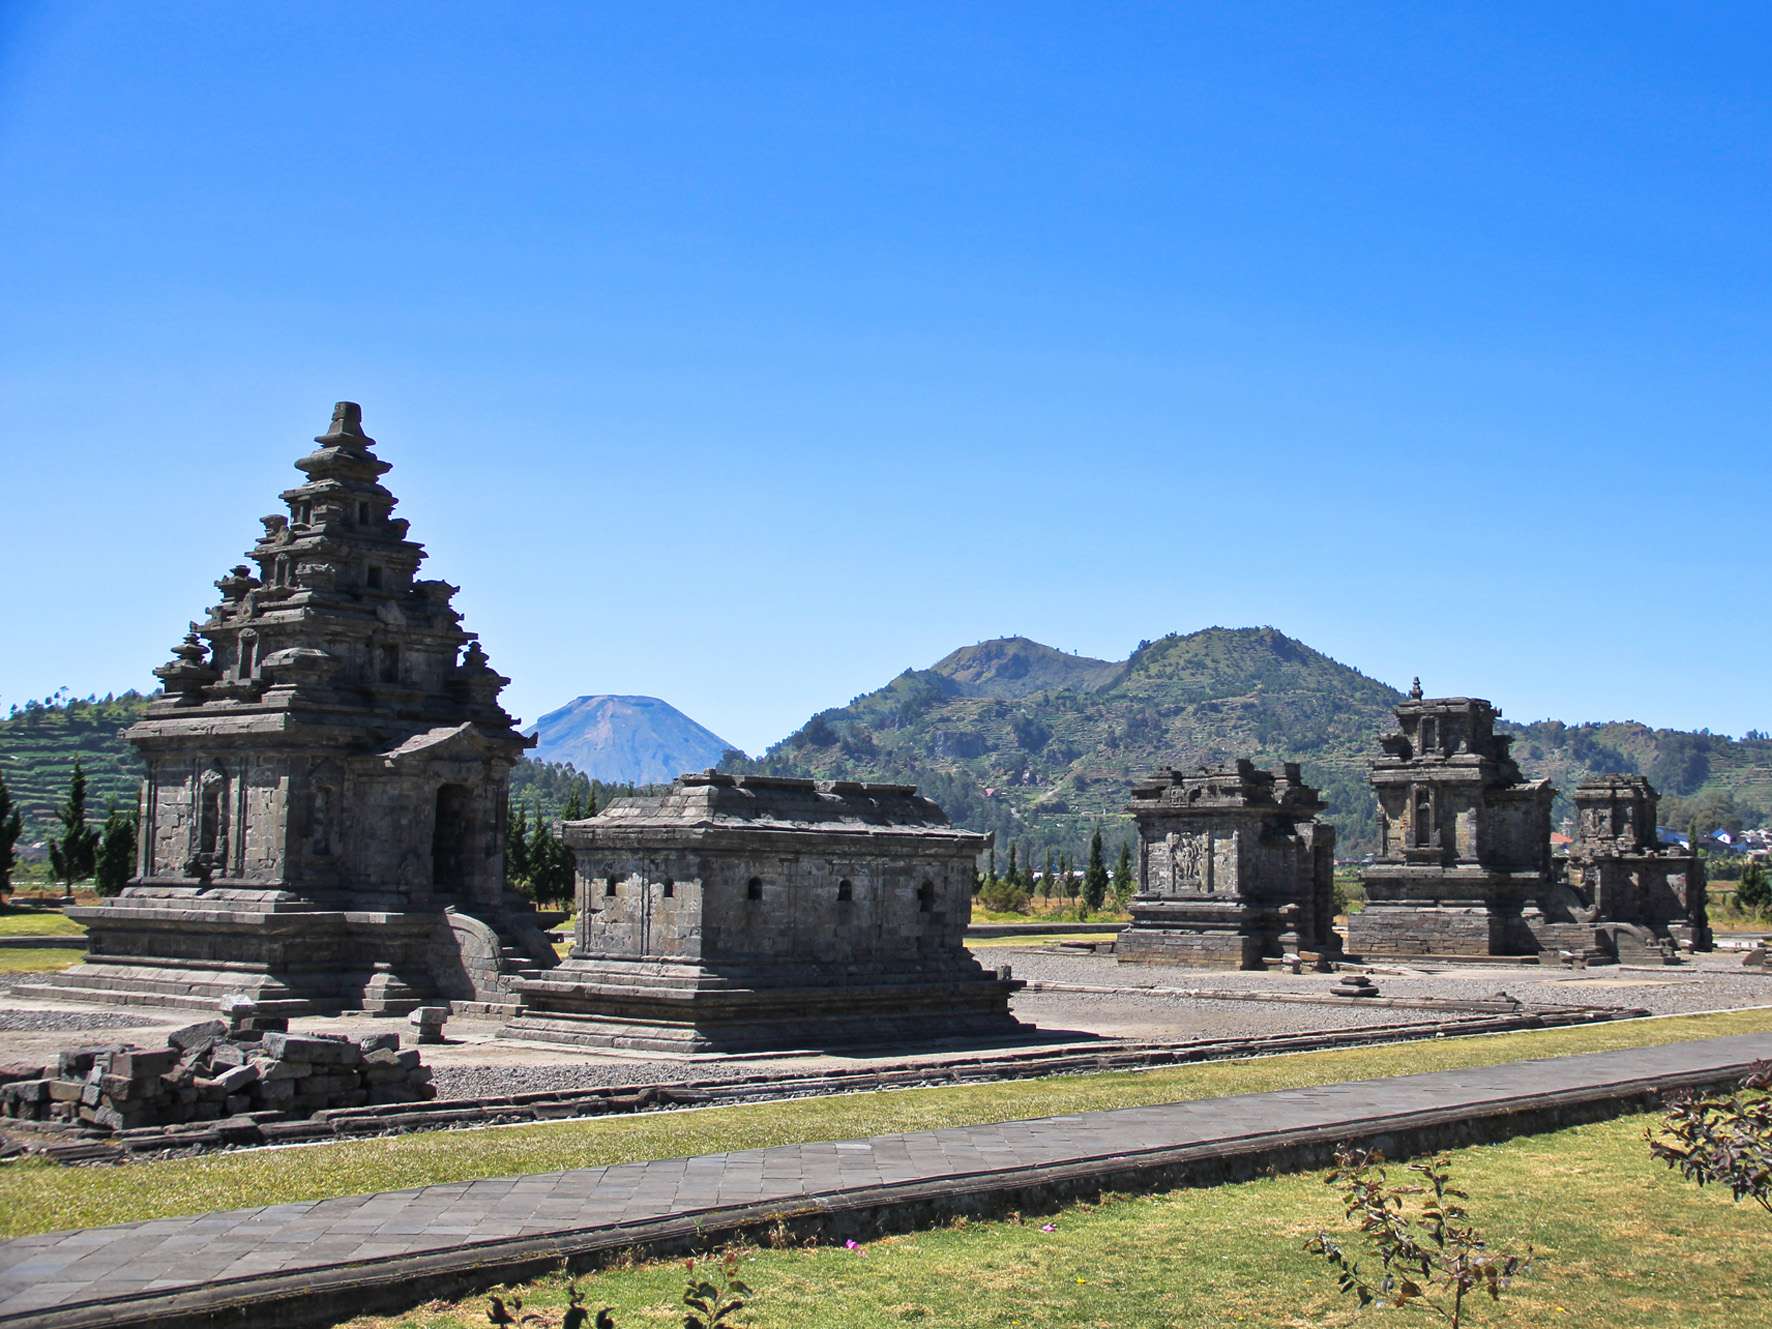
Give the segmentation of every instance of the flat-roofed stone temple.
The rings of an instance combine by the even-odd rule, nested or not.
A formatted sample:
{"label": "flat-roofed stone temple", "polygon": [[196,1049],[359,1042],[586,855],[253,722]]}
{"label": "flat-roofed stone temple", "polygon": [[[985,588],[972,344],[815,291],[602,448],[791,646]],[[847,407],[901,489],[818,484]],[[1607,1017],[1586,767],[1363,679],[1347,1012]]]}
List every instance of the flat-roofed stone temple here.
{"label": "flat-roofed stone temple", "polygon": [[212,1008],[223,995],[242,993],[273,1014],[360,1009],[396,1013],[440,999],[509,1005],[512,978],[555,961],[530,905],[506,887],[503,854],[508,772],[529,745],[497,700],[505,683],[451,604],[456,587],[415,577],[424,554],[380,479],[392,468],[376,455],[354,403],[338,403],[329,428],[296,463],[305,480],[281,494],[283,510],[262,519],[263,534],[248,557],[216,583],[221,599],[157,671],[165,693],[125,735],[145,762],[137,872],[120,897],[67,912],[90,932],[87,962],[32,986],[44,995]]}
{"label": "flat-roofed stone temple", "polygon": [[1230,765],[1187,772],[1172,769],[1136,783],[1128,809],[1135,817],[1139,833],[1138,890],[1131,903],[1132,925],[1120,934],[1114,951],[1121,962],[1252,969],[1291,955],[1311,954],[1319,963],[1340,952],[1340,941],[1333,927],[1334,829],[1317,817],[1325,808],[1315,789],[1303,782],[1296,762],[1267,772],[1245,759]]}
{"label": "flat-roofed stone temple", "polygon": [[709,773],[682,776],[663,793],[622,798],[591,819],[567,823],[563,833],[577,860],[575,948],[559,968],[518,981],[522,1010],[503,1032],[508,1037],[588,1046],[686,1052],[786,1049],[1013,1035],[1021,1028],[1008,1012],[1009,997],[1021,984],[984,968],[964,947],[977,857],[991,837],[953,827],[937,805],[905,785]]}

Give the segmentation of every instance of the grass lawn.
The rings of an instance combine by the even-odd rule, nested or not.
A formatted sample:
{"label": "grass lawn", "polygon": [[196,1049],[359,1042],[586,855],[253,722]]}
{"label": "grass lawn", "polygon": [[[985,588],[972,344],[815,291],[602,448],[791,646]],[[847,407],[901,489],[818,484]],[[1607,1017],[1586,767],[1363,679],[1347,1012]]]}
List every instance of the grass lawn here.
{"label": "grass lawn", "polygon": [[0,1237],[482,1178],[1036,1117],[1053,1114],[1208,1098],[1752,1032],[1772,1031],[1772,1007],[1755,1010],[1217,1062],[1140,1072],[1118,1072],[1000,1083],[880,1092],[472,1131],[444,1131],[288,1149],[246,1151],[106,1168],[69,1168],[37,1161],[0,1165]]}
{"label": "grass lawn", "polygon": [[15,973],[50,972],[62,970],[84,961],[86,954],[83,950],[71,948],[58,948],[0,949],[0,974]]}
{"label": "grass lawn", "polygon": [[973,901],[969,922],[991,924],[1079,922],[1094,926],[1124,926],[1130,923],[1130,915],[1126,912],[1106,910],[1088,911],[1085,918],[1078,919],[1075,905],[1060,901],[1031,900],[1028,912],[989,909],[977,900]]}
{"label": "grass lawn", "polygon": [[86,928],[54,910],[0,908],[0,937],[23,936],[83,936]]}
{"label": "grass lawn", "polygon": [[1016,936],[973,938],[966,941],[966,946],[971,949],[1001,946],[1013,946],[1022,947],[1054,944],[1072,940],[1101,942],[1112,939],[1112,933],[1102,930],[1090,932],[1077,932],[1028,936]]}
{"label": "grass lawn", "polygon": [[[1314,1230],[1344,1228],[1336,1195],[1316,1173],[1067,1208],[1050,1220],[974,1224],[883,1239],[856,1252],[830,1247],[745,1252],[738,1274],[755,1292],[742,1323],[762,1329],[865,1329],[906,1323],[940,1329],[1007,1329],[1011,1326],[1194,1329],[1231,1324],[1290,1326],[1443,1324],[1430,1314],[1355,1313],[1324,1263],[1301,1249]],[[1641,1135],[1655,1117],[1630,1117],[1452,1153],[1454,1183],[1472,1194],[1467,1206],[1491,1243],[1534,1247],[1537,1264],[1499,1303],[1467,1307],[1469,1326],[1701,1329],[1772,1324],[1772,1215],[1680,1180],[1649,1158]],[[682,1324],[683,1264],[672,1261],[598,1273],[579,1280],[592,1307],[611,1306],[618,1329]],[[395,1325],[426,1329],[486,1324],[483,1296],[394,1318],[351,1320],[355,1329]],[[558,1326],[566,1281],[556,1277],[522,1288],[523,1312]]]}

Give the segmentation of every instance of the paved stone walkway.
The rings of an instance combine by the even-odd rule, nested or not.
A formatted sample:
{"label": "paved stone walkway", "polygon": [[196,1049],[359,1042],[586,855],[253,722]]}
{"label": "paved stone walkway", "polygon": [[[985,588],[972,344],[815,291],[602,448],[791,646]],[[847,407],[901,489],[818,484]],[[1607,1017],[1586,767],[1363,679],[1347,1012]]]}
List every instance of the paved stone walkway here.
{"label": "paved stone walkway", "polygon": [[945,1182],[1031,1168],[1115,1160],[1194,1145],[1247,1142],[1346,1125],[1363,1129],[1426,1112],[1466,1108],[1473,1114],[1550,1095],[1690,1077],[1772,1058],[1772,1033],[1270,1093],[897,1135],[847,1142],[800,1145],[471,1182],[28,1237],[0,1244],[0,1327],[134,1320],[155,1301],[205,1288],[250,1296],[254,1279],[314,1274],[447,1251],[481,1264],[514,1239],[569,1236],[626,1224],[903,1184]]}

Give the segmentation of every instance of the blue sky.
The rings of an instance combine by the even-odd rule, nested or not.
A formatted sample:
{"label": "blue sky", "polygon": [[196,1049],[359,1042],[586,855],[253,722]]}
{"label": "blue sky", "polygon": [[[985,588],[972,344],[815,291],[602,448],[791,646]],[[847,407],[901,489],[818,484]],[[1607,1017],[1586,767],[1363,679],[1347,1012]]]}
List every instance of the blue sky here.
{"label": "blue sky", "polygon": [[580,692],[653,693],[754,752],[808,717],[962,644],[1013,633],[1110,659],[1165,631],[1269,623],[1388,682],[1492,697],[1511,716],[1772,730],[1766,673],[1772,107],[1763,83],[1772,9],[1729,5],[175,5],[0,4],[0,532],[9,613],[0,700],[137,687],[208,604],[337,398],[361,401],[407,515],[529,720]]}

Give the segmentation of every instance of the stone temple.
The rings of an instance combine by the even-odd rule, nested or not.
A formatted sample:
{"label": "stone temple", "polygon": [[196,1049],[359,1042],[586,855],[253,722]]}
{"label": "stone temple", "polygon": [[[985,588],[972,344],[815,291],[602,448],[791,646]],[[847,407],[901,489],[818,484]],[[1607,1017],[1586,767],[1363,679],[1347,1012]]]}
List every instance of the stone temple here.
{"label": "stone temple", "polygon": [[1363,872],[1367,906],[1349,918],[1348,948],[1357,954],[1537,955],[1542,947],[1532,925],[1551,875],[1550,820],[1555,790],[1547,780],[1526,780],[1510,754],[1511,736],[1494,732],[1500,712],[1486,699],[1422,697],[1418,681],[1409,698],[1395,708],[1400,730],[1380,740],[1384,755],[1374,762],[1371,778],[1378,798],[1381,846],[1377,861]]}
{"label": "stone temple", "polygon": [[509,1004],[512,979],[555,961],[531,907],[505,886],[503,852],[508,772],[529,745],[497,701],[504,683],[451,603],[456,587],[415,577],[424,555],[381,480],[391,466],[376,456],[355,404],[339,403],[329,428],[295,464],[306,479],[281,495],[284,511],[267,517],[249,560],[216,582],[222,599],[156,671],[165,693],[125,735],[145,760],[138,873],[119,898],[69,913],[89,928],[88,960],[35,989],[48,994],[211,1008],[226,994],[243,993],[273,1014],[353,1009],[398,1012],[438,1000]]}
{"label": "stone temple", "polygon": [[596,817],[564,827],[577,861],[577,945],[559,968],[519,981],[522,1009],[503,1036],[578,1045],[695,1053],[810,1048],[1013,1035],[1023,1028],[1008,1014],[1009,997],[1022,984],[984,969],[964,947],[976,861],[991,837],[953,827],[939,808],[909,786],[709,773],[682,776],[664,793],[617,800]]}
{"label": "stone temple", "polygon": [[1659,794],[1644,776],[1614,774],[1584,779],[1575,789],[1576,837],[1561,865],[1571,914],[1595,921],[1620,959],[1667,942],[1684,949],[1710,949],[1711,940],[1702,860],[1693,852],[1660,844],[1658,832]]}
{"label": "stone temple", "polygon": [[1316,818],[1325,806],[1293,762],[1269,772],[1241,759],[1232,765],[1187,774],[1173,769],[1135,784],[1129,810],[1136,819],[1139,835],[1138,891],[1131,904],[1132,925],[1119,935],[1115,953],[1121,962],[1255,969],[1289,954],[1308,954],[1319,960],[1339,952],[1340,942],[1333,928],[1334,829]]}

